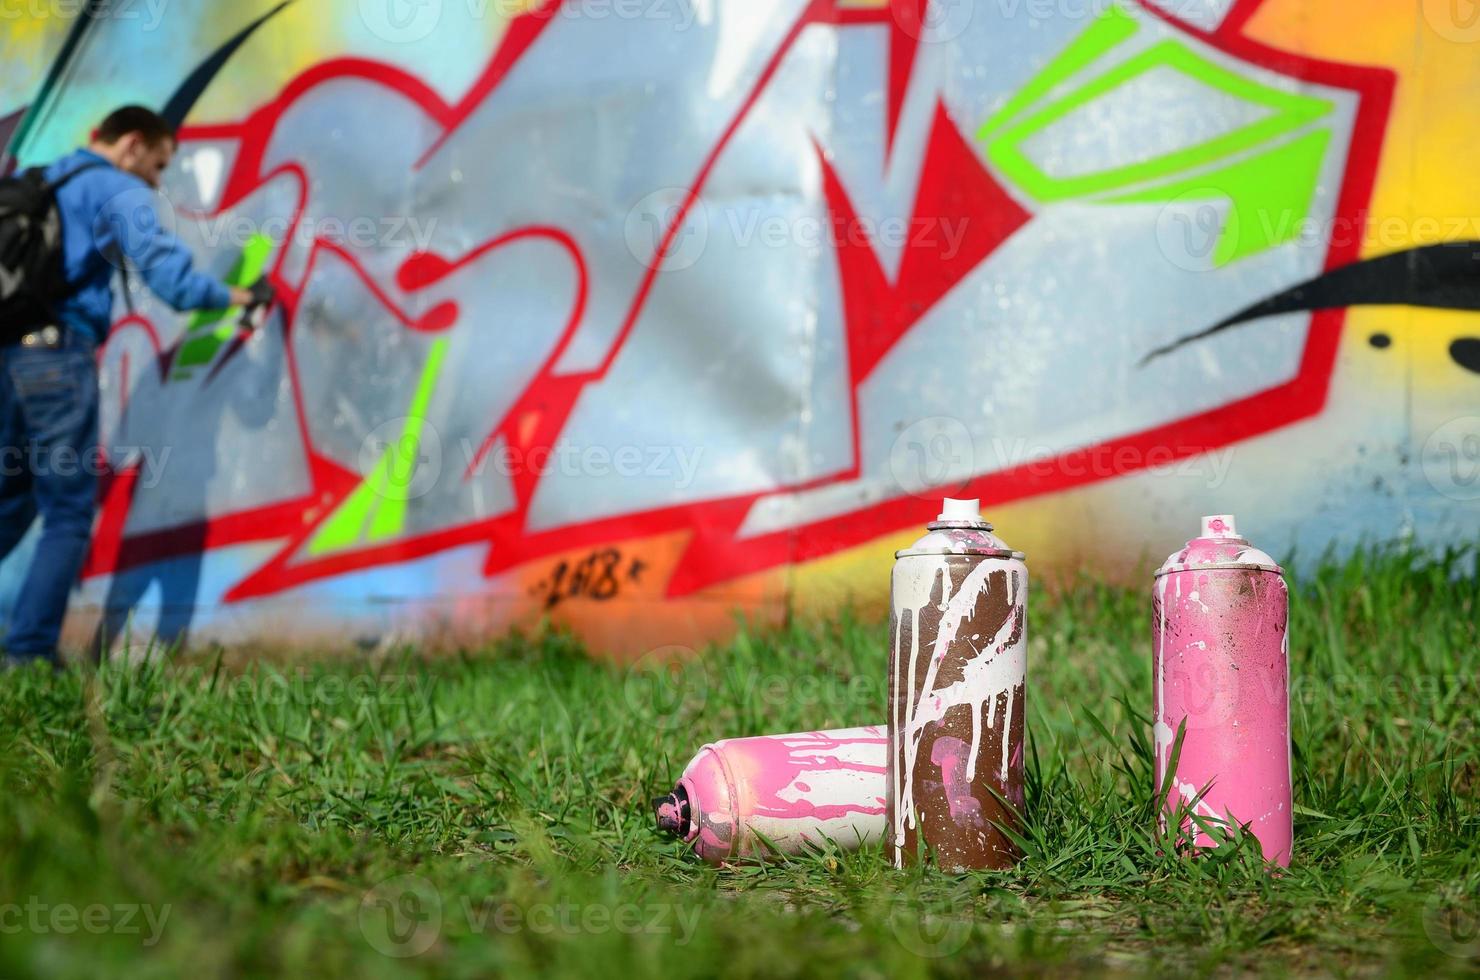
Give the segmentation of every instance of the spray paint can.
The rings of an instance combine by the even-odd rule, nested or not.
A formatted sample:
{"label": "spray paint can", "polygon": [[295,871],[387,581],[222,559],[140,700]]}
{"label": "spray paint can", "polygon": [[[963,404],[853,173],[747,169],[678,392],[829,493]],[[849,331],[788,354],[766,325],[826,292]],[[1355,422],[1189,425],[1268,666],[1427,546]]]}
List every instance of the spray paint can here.
{"label": "spray paint can", "polygon": [[[1266,860],[1289,865],[1293,834],[1288,695],[1288,593],[1281,569],[1269,556],[1238,535],[1234,516],[1204,517],[1201,534],[1168,559],[1156,574],[1153,596],[1153,673],[1155,772],[1158,787],[1167,786],[1162,823],[1182,805],[1212,827],[1246,826],[1258,839]],[[1216,846],[1217,840],[1190,818],[1181,831],[1197,847]],[[1178,731],[1185,723],[1185,733],[1170,784],[1166,778]]]}
{"label": "spray paint can", "polygon": [[1026,713],[1026,608],[1028,577],[1024,557],[999,540],[979,514],[979,501],[947,500],[939,517],[913,546],[897,553],[893,571],[889,695],[889,821],[887,847],[896,868],[914,862],[922,842],[942,869],[955,870],[1010,867],[1021,855],[998,825],[1019,829],[1023,804],[1024,721]]}
{"label": "spray paint can", "polygon": [[797,854],[829,840],[846,849],[856,849],[881,839],[884,832],[887,735],[883,725],[843,730],[811,732],[723,740],[703,746],[684,771],[673,793],[653,801],[659,829],[692,843],[695,853],[711,864],[772,854]]}

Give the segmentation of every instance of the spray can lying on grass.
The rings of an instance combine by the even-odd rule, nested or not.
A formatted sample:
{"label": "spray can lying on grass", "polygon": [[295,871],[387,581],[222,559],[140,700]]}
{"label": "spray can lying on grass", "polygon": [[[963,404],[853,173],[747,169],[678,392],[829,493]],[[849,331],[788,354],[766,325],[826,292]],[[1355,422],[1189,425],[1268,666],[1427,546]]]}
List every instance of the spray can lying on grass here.
{"label": "spray can lying on grass", "polygon": [[[1233,516],[1204,517],[1202,534],[1169,558],[1156,574],[1153,598],[1153,673],[1155,772],[1158,787],[1166,787],[1165,809],[1168,814],[1186,806],[1194,816],[1180,831],[1199,848],[1217,845],[1207,827],[1247,826],[1258,839],[1266,860],[1289,865],[1293,837],[1287,653],[1288,594],[1279,566],[1237,533]],[[1186,727],[1174,767],[1171,761],[1179,728]]]}
{"label": "spray can lying on grass", "polygon": [[886,729],[874,727],[721,740],[703,747],[685,769],[673,793],[653,801],[659,829],[691,843],[696,854],[709,863],[716,863],[771,854],[797,854],[828,841],[851,850],[880,840],[885,824]]}
{"label": "spray can lying on grass", "polygon": [[889,854],[896,868],[915,861],[921,842],[944,870],[1008,868],[1020,857],[1018,849],[1000,827],[1018,828],[1023,807],[1027,570],[1022,557],[997,538],[978,512],[978,501],[946,500],[940,516],[911,548],[898,552],[892,579],[891,653],[889,671]]}

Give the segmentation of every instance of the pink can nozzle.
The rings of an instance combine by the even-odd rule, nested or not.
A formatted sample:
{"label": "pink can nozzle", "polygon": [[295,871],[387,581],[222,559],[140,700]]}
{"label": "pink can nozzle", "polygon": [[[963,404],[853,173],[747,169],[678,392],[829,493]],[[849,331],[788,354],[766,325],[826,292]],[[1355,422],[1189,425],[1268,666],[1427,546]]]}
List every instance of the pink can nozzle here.
{"label": "pink can nozzle", "polygon": [[691,809],[686,789],[681,784],[669,795],[652,800],[659,831],[682,839],[688,839],[691,828]]}
{"label": "pink can nozzle", "polygon": [[1215,516],[1205,516],[1202,520],[1201,536],[1205,538],[1216,538],[1221,537],[1238,538],[1235,516],[1231,515],[1217,515]]}

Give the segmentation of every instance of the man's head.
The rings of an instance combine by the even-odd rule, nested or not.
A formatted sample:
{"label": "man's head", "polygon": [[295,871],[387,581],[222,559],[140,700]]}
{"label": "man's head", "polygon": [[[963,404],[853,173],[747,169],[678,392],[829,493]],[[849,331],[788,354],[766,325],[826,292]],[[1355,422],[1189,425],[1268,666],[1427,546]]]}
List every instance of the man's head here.
{"label": "man's head", "polygon": [[140,177],[153,187],[158,187],[163,173],[170,163],[176,148],[175,128],[158,113],[141,106],[132,105],[120,108],[109,114],[94,132],[90,148],[107,159],[120,169]]}

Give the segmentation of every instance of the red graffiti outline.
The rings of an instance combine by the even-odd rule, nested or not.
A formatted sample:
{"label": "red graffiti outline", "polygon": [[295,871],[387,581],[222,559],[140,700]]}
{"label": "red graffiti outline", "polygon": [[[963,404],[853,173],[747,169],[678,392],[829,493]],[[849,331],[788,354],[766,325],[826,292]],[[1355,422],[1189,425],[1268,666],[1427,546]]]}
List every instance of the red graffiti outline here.
{"label": "red graffiti outline", "polygon": [[[576,526],[531,533],[525,523],[539,474],[516,481],[516,506],[504,516],[313,560],[299,555],[301,546],[359,482],[359,476],[314,453],[303,408],[301,383],[289,343],[287,361],[314,488],[299,500],[206,520],[206,547],[286,538],[277,554],[227,593],[228,602],[266,596],[323,578],[419,558],[469,543],[489,546],[484,571],[490,576],[571,548],[688,529],[690,541],[668,584],[668,595],[683,595],[755,572],[836,552],[920,522],[921,502],[905,495],[798,528],[740,540],[737,530],[756,501],[777,491],[758,492],[595,520]],[[183,139],[234,138],[243,146],[220,204],[223,211],[280,173],[294,173],[305,196],[308,176],[290,164],[259,176],[262,157],[278,117],[300,96],[324,81],[351,76],[382,84],[416,104],[445,129],[417,167],[489,96],[539,37],[559,4],[553,0],[513,23],[483,76],[460,102],[450,105],[415,78],[394,68],[359,59],[339,59],[312,67],[240,124],[188,128]],[[1079,450],[1091,453],[1131,450],[1143,462],[1151,449],[1180,458],[1238,442],[1318,414],[1326,402],[1344,317],[1341,310],[1313,314],[1299,370],[1289,382],[1205,412]],[[1355,92],[1359,97],[1354,132],[1336,212],[1339,219],[1360,221],[1373,189],[1395,78],[1388,70],[1322,61],[1269,48],[1239,33],[1261,0],[1239,0],[1218,30],[1202,32],[1139,0],[1151,12],[1205,42],[1249,62],[1298,78]],[[805,27],[815,23],[886,25],[892,29],[887,156],[913,65],[916,42],[900,24],[922,0],[892,0],[892,7],[879,11],[836,8],[830,0],[813,0],[790,29],[696,176],[662,240],[658,254],[666,256],[718,161]],[[561,376],[553,353],[486,439],[482,453],[500,435],[525,448],[553,446],[585,386],[605,376],[636,326],[660,269],[652,263],[603,362],[589,371]],[[1094,483],[1109,476],[1085,472],[1059,459],[977,477],[957,493],[999,504]],[[887,347],[859,315],[845,315],[853,396],[853,464],[845,471],[787,490],[793,492],[857,477],[860,456],[856,390]],[[125,542],[131,561],[95,555],[88,574],[99,574],[153,562],[202,545],[198,525],[138,536]],[[1353,240],[1332,242],[1325,261],[1327,269],[1355,260],[1359,245]],[[582,272],[580,300],[556,352],[568,343],[585,305],[584,260],[567,235],[570,250]],[[833,209],[847,211],[846,194],[823,157]],[[344,257],[394,315],[410,321],[342,249]],[[925,151],[927,163],[958,130],[936,128]],[[900,281],[891,285],[897,305],[913,302],[902,266]],[[845,279],[845,309],[860,310],[862,301]],[[483,253],[479,250],[453,264],[436,258],[449,271]],[[403,289],[427,285],[412,275],[401,282]],[[304,196],[294,219],[295,228],[307,201]],[[923,176],[916,194],[927,192]]]}

